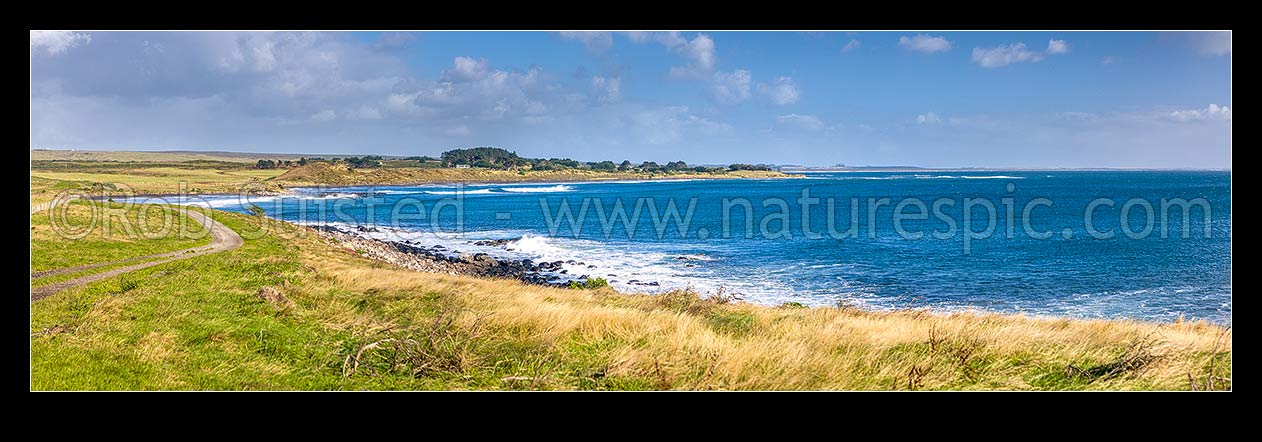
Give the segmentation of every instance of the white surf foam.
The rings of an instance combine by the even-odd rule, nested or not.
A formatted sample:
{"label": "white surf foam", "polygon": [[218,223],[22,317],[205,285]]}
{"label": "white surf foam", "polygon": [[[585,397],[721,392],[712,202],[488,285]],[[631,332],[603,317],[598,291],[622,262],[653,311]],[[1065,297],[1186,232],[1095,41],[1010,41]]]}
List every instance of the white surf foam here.
{"label": "white surf foam", "polygon": [[576,189],[572,186],[566,185],[554,185],[556,186],[540,187],[504,187],[500,189],[506,192],[517,193],[544,193],[567,192],[573,191]]}
{"label": "white surf foam", "polygon": [[473,190],[455,190],[449,191],[445,190],[441,191],[424,191],[419,193],[434,195],[455,195],[462,194],[469,195],[490,194],[497,193],[490,189],[475,189]]}

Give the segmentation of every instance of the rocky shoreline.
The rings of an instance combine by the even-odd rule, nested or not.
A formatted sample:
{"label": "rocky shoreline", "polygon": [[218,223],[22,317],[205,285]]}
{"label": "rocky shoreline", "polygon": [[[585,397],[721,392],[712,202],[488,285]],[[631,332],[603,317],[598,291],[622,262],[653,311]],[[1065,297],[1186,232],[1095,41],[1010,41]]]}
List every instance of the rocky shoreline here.
{"label": "rocky shoreline", "polygon": [[[415,243],[387,241],[368,238],[349,230],[326,225],[310,225],[309,227],[321,235],[363,256],[417,271],[485,277],[512,278],[532,284],[567,287],[571,281],[584,282],[598,276],[572,275],[562,265],[585,266],[585,263],[573,261],[551,261],[535,262],[529,259],[517,260],[499,259],[484,253],[460,253],[440,245],[427,247]],[[516,239],[474,241],[470,244],[482,246],[509,247]],[[362,233],[376,232],[376,228],[359,226],[355,229]],[[656,282],[645,282],[637,285],[658,286]],[[587,269],[595,269],[595,265],[587,265]]]}

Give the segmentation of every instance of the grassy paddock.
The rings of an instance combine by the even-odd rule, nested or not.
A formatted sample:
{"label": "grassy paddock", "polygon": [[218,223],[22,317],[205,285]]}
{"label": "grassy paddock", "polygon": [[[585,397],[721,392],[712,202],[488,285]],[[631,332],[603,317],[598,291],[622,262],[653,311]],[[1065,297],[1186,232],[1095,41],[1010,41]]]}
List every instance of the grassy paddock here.
{"label": "grassy paddock", "polygon": [[[31,272],[36,272],[112,261],[179,250],[207,244],[211,241],[206,230],[173,207],[157,205],[136,205],[78,200],[56,208],[32,214],[30,220]],[[181,227],[186,233],[180,235]]]}
{"label": "grassy paddock", "polygon": [[272,154],[220,152],[186,151],[151,151],[147,152],[135,151],[103,151],[81,150],[53,150],[41,149],[31,151],[30,156],[32,161],[71,161],[94,162],[171,162],[208,161],[245,163],[253,163],[261,159],[284,160],[298,160],[302,155],[284,154]]}
{"label": "grassy paddock", "polygon": [[[165,264],[63,292],[31,305],[32,389],[576,389],[599,390],[690,389],[826,389],[863,390],[950,389],[1125,390],[1231,388],[1231,332],[1204,322],[1162,324],[1128,321],[1090,321],[979,314],[936,315],[923,311],[870,312],[847,308],[763,307],[677,292],[658,296],[618,294],[608,289],[574,290],[524,285],[518,282],[420,273],[393,268],[324,242],[308,230],[262,218],[216,211],[214,217],[240,233],[269,227],[271,234],[249,235],[240,249]],[[275,289],[290,301],[273,304],[255,296],[263,286]]]}
{"label": "grassy paddock", "polygon": [[270,182],[271,179],[282,174],[284,170],[273,169],[263,170],[249,168],[245,166],[205,168],[195,164],[129,164],[117,167],[102,167],[88,164],[75,167],[36,168],[31,171],[32,181],[37,179],[75,183],[62,186],[76,188],[102,190],[120,193],[128,191],[141,194],[173,194],[181,191],[195,193],[232,193],[240,191],[248,185],[250,190],[278,191],[280,187]]}

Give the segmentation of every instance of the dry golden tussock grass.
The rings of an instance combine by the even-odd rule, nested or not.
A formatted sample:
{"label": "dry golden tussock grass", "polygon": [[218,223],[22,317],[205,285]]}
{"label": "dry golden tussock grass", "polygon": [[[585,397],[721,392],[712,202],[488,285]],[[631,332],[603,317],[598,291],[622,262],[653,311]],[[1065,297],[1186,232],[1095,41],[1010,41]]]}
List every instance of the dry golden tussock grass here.
{"label": "dry golden tussock grass", "polygon": [[[527,285],[514,281],[421,273],[390,267],[321,247],[305,247],[305,264],[322,277],[308,286],[352,294],[365,294],[387,300],[388,311],[362,312],[347,303],[316,308],[310,312],[335,329],[391,330],[394,321],[421,321],[433,313],[409,307],[409,301],[428,296],[472,313],[460,317],[465,324],[483,320],[481,340],[525,343],[546,353],[578,355],[605,363],[601,376],[635,379],[651,389],[814,390],[919,389],[1189,389],[1189,379],[1215,375],[1230,381],[1230,331],[1204,322],[1154,323],[1131,321],[1074,320],[977,313],[938,314],[920,310],[873,312],[849,308],[775,308],[703,298],[683,291],[661,296],[619,294],[608,290],[572,290]],[[1224,367],[1206,369],[1212,358],[1225,358]],[[552,388],[577,388],[562,382]]]}

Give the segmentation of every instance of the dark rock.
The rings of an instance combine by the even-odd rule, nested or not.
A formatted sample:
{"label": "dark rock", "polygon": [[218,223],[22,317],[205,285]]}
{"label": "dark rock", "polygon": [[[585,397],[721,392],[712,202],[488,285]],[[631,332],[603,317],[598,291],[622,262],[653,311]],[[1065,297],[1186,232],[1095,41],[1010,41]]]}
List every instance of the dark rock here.
{"label": "dark rock", "polygon": [[500,247],[515,242],[521,238],[514,238],[512,239],[502,239],[480,240],[472,242],[474,245]]}

